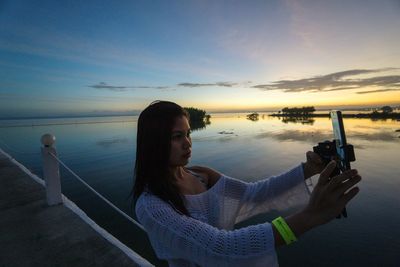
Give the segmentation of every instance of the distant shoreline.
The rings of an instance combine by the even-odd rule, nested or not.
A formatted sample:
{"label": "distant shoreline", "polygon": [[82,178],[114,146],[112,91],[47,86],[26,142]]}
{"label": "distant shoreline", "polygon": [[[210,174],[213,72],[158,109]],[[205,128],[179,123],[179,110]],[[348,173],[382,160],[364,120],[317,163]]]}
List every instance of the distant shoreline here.
{"label": "distant shoreline", "polygon": [[[98,118],[105,117],[103,118],[120,117],[134,117],[140,115],[139,114],[119,114],[97,115],[75,115],[67,116],[69,115],[61,116],[48,116],[26,117],[0,117],[0,121],[21,120],[45,120],[68,119],[75,119],[94,118]],[[359,110],[352,110],[342,110],[343,118],[373,118],[400,119],[400,112],[395,112],[383,115],[376,116],[372,116],[372,113],[365,113],[349,114],[345,111],[361,111]],[[279,117],[287,117],[298,118],[305,117],[303,118],[322,117],[329,117],[329,112],[327,113],[322,113],[303,115],[296,115],[282,114],[276,113],[268,114],[268,116]],[[234,112],[209,112],[210,115],[217,114],[245,114],[251,111],[236,111]],[[265,113],[265,115],[275,111],[256,111],[256,113]],[[81,122],[73,122],[72,124],[79,124]],[[322,112],[326,110],[317,110],[317,112]],[[31,126],[44,126],[43,125],[36,125],[28,125]],[[46,124],[45,122],[45,126],[53,123]],[[71,124],[70,122],[64,124]]]}
{"label": "distant shoreline", "polygon": [[136,114],[117,114],[97,115],[74,115],[54,116],[47,116],[23,117],[0,117],[0,121],[3,120],[21,120],[40,119],[65,119],[84,118],[90,118],[109,117],[121,117],[134,116],[138,116],[139,114],[140,113]]}
{"label": "distant shoreline", "polygon": [[0,123],[0,128],[22,127],[30,127],[49,126],[69,125],[89,124],[93,124],[110,123],[121,123],[121,122],[125,123],[132,122],[136,122],[136,120],[125,120],[123,121],[98,121],[92,122],[94,121],[90,121],[84,122],[86,121],[80,122],[75,121],[73,122],[65,122],[47,123],[43,123],[33,124],[35,123],[30,124],[12,125],[1,125]]}
{"label": "distant shoreline", "polygon": [[[366,113],[350,114],[342,113],[343,118],[360,118],[381,119],[400,119],[400,113],[394,112],[392,113]],[[278,117],[300,118],[304,118],[323,117],[330,117],[330,113],[322,114],[286,114],[272,113],[274,114],[269,114],[269,116]]]}
{"label": "distant shoreline", "polygon": [[[137,116],[140,114],[140,110],[134,110],[129,113],[125,113],[95,114],[75,114],[53,115],[48,115],[14,116],[5,116],[4,114],[0,115],[0,121],[5,120],[23,120],[46,119],[56,119],[79,118],[86,118],[109,117],[122,117]],[[221,114],[230,113],[234,114],[243,113],[250,113],[254,112],[261,113],[272,113],[279,111],[276,109],[258,109],[250,110],[252,109],[234,110],[229,109],[225,110],[212,110],[207,111],[207,114]],[[378,106],[367,106],[363,107],[358,107],[350,108],[346,107],[340,108],[341,107],[324,108],[320,108],[315,111],[317,112],[328,112],[331,110],[341,110],[345,115],[347,111],[358,112],[363,112],[375,110],[379,108]],[[397,104],[392,104],[394,111],[400,110],[400,106],[397,102]],[[319,114],[314,117],[317,117],[321,114]],[[324,117],[323,115],[319,117]]]}

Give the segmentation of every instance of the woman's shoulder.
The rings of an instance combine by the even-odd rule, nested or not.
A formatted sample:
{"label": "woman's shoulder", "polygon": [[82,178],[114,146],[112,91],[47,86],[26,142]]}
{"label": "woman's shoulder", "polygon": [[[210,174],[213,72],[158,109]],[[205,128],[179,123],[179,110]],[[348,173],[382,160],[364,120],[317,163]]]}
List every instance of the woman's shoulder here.
{"label": "woman's shoulder", "polygon": [[204,166],[191,166],[189,167],[185,167],[189,170],[196,173],[197,174],[202,176],[205,180],[206,181],[209,188],[211,187],[218,182],[219,179],[221,178],[222,174],[215,170],[211,168]]}
{"label": "woman's shoulder", "polygon": [[145,192],[141,193],[136,202],[136,207],[140,206],[143,207],[148,207],[150,206],[154,208],[154,206],[163,206],[167,204],[167,203],[160,198],[154,194],[148,191],[143,191]]}

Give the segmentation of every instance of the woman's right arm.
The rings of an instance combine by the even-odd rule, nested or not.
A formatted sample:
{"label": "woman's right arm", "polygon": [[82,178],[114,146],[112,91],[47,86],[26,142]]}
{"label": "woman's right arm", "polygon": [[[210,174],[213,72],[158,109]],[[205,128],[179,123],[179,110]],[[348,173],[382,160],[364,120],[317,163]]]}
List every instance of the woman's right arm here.
{"label": "woman's right arm", "polygon": [[[285,219],[288,225],[297,237],[305,232],[315,227],[326,223],[334,219],[338,215],[339,215],[348,202],[359,192],[358,187],[352,187],[361,181],[361,176],[357,174],[357,170],[352,170],[346,171],[341,174],[330,179],[329,177],[336,166],[336,162],[332,161],[321,173],[317,185],[315,186],[310,198],[308,205],[301,211]],[[285,244],[281,236],[274,226],[273,229],[275,240],[275,245],[278,246]]]}
{"label": "woman's right arm", "polygon": [[[354,170],[347,171],[329,180],[329,176],[336,166],[336,162],[332,161],[321,173],[318,182],[315,186],[313,191],[305,208],[294,214],[285,218],[285,220],[296,236],[300,236],[307,231],[317,226],[329,222],[338,216],[346,205],[359,191],[358,187],[351,188],[361,180],[361,176]],[[198,171],[206,171],[213,177],[219,178],[221,174],[211,169],[203,167],[196,166]],[[279,246],[284,244],[284,242],[280,235],[274,227],[273,228],[275,242],[275,246]]]}
{"label": "woman's right arm", "polygon": [[239,229],[229,231],[217,228],[193,218],[178,213],[167,203],[151,194],[143,193],[136,203],[136,215],[148,234],[154,248],[158,256],[166,260],[175,259],[183,259],[204,266],[277,266],[277,259],[275,250],[273,230],[271,224],[267,223],[249,226]]}

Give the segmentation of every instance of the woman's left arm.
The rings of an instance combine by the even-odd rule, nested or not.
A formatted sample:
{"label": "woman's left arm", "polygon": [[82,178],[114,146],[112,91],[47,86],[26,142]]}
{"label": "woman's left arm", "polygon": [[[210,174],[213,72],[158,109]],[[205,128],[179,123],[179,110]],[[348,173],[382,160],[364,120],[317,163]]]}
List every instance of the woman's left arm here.
{"label": "woman's left arm", "polygon": [[[246,182],[225,176],[226,180],[225,187],[225,197],[232,200],[237,199],[239,210],[237,214],[239,221],[261,213],[267,212],[273,209],[278,210],[286,209],[297,205],[302,206],[308,203],[310,193],[308,190],[304,180],[320,172],[324,169],[322,161],[316,153],[310,151],[306,153],[307,161],[300,166],[300,165],[286,172],[279,175],[263,179],[257,182]],[[193,166],[188,169],[198,173],[203,173],[207,175],[209,188],[211,187],[221,178],[221,173],[208,167],[198,166]]]}
{"label": "woman's left arm", "polygon": [[308,151],[306,154],[306,162],[280,175],[261,180],[254,183],[246,183],[246,188],[241,203],[241,208],[239,214],[239,220],[245,219],[254,215],[272,210],[283,210],[297,206],[299,207],[303,206],[308,202],[310,194],[309,190],[306,185],[304,180],[305,180],[321,172],[324,168],[324,163],[318,154]]}

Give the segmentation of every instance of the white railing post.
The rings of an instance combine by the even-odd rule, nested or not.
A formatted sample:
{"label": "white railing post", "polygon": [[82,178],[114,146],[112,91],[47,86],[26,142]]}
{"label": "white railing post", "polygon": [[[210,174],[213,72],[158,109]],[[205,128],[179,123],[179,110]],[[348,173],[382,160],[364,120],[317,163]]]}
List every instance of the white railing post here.
{"label": "white railing post", "polygon": [[56,205],[62,203],[61,186],[60,176],[59,169],[59,164],[57,160],[49,153],[51,153],[56,156],[57,155],[56,150],[53,146],[56,139],[54,135],[50,134],[44,134],[41,138],[41,142],[43,145],[41,148],[42,153],[43,173],[46,186],[46,192],[47,202],[49,206]]}

